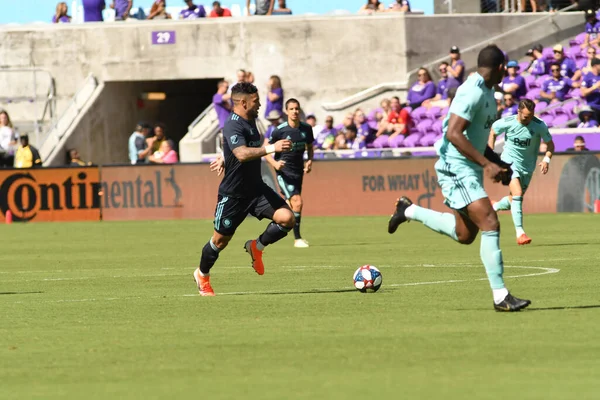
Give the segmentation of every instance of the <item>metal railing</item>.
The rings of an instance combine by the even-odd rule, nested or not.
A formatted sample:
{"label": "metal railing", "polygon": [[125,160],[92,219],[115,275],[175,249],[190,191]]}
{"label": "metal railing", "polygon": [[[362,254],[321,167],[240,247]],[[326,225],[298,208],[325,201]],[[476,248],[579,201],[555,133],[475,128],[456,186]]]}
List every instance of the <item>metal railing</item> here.
{"label": "metal railing", "polygon": [[[336,102],[323,103],[322,106],[326,111],[340,111],[372,98],[388,91],[397,90],[407,90],[409,86],[410,82],[414,81],[419,70],[423,67],[429,70],[444,61],[448,61],[448,55],[438,58],[408,72],[404,81],[383,83],[376,85]],[[510,36],[517,32],[528,29],[536,25],[547,22],[554,19],[563,12],[575,9],[577,5],[573,4],[554,13],[546,15],[501,34],[486,39],[474,45],[469,46],[460,51],[462,55],[480,50],[489,44]]]}

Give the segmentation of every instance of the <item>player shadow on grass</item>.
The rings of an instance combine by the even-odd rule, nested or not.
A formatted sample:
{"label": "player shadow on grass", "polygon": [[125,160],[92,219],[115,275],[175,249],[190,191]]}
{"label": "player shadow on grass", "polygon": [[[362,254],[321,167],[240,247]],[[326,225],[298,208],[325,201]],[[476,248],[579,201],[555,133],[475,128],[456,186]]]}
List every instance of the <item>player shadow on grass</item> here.
{"label": "player shadow on grass", "polygon": [[352,292],[356,292],[357,290],[353,288],[349,288],[347,289],[328,289],[318,290],[294,291],[286,292],[282,291],[278,292],[271,292],[249,293],[233,293],[230,295],[291,295],[314,294],[324,294],[339,293]]}
{"label": "player shadow on grass", "polygon": [[600,305],[584,305],[582,306],[559,306],[555,307],[535,308],[530,308],[525,311],[543,311],[560,310],[581,309],[591,309],[600,308]]}
{"label": "player shadow on grass", "polygon": [[28,294],[42,294],[45,292],[39,291],[33,291],[29,292],[0,292],[0,295],[11,295]]}
{"label": "player shadow on grass", "polygon": [[599,244],[596,242],[581,242],[577,243],[548,243],[536,244],[535,247],[548,247],[567,246],[571,246],[586,245]]}

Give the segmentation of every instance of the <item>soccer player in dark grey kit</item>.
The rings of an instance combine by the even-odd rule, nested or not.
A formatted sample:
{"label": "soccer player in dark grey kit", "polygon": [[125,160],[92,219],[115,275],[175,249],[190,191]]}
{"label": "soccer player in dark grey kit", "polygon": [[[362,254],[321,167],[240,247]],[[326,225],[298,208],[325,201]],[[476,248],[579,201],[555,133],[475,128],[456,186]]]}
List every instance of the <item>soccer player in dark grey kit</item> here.
{"label": "soccer player in dark grey kit", "polygon": [[292,144],[287,138],[265,146],[256,125],[260,103],[257,87],[249,83],[238,83],[232,89],[233,111],[226,122],[223,131],[223,156],[211,164],[211,169],[220,175],[224,169],[225,174],[219,187],[217,204],[215,214],[213,236],[203,248],[199,267],[193,273],[201,296],[215,296],[210,283],[210,270],[217,260],[220,252],[226,247],[238,227],[249,213],[259,219],[267,218],[273,220],[256,240],[248,240],[245,244],[245,249],[251,256],[252,266],[259,275],[264,275],[264,265],[262,259],[262,252],[267,245],[274,243],[285,237],[295,224],[294,215],[282,198],[263,182],[261,174],[261,158],[267,154],[290,151]]}
{"label": "soccer player in dark grey kit", "polygon": [[[276,171],[278,184],[282,194],[288,202],[295,216],[294,234],[295,238],[294,247],[305,248],[310,245],[301,237],[300,230],[301,215],[303,204],[301,193],[304,173],[310,173],[314,154],[313,145],[314,139],[312,127],[308,124],[300,121],[300,104],[298,100],[291,98],[285,104],[288,120],[277,127],[272,133],[270,140],[271,145],[282,139],[292,140],[292,148],[290,152],[276,153],[274,157],[268,154],[265,158]],[[306,149],[308,160],[304,163],[304,154]]]}

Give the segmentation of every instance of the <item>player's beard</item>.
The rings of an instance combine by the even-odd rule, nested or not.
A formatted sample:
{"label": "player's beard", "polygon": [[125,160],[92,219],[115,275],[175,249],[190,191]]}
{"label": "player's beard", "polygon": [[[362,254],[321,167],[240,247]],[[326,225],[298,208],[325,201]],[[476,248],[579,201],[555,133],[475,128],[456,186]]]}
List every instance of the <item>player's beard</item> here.
{"label": "player's beard", "polygon": [[249,118],[254,120],[254,119],[258,118],[258,109],[253,109],[248,111],[248,116]]}

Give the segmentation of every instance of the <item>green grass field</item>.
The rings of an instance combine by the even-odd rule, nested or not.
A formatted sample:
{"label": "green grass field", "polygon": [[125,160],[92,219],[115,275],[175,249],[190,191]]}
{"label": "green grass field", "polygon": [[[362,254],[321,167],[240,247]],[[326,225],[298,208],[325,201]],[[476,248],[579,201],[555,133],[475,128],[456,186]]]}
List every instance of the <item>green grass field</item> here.
{"label": "green grass field", "polygon": [[[266,249],[264,277],[255,274],[241,245],[261,232],[265,224],[250,219],[241,227],[211,274],[217,298],[198,297],[192,274],[211,229],[211,221],[37,224],[0,226],[0,399],[365,399],[598,399],[600,391],[600,276],[598,272],[600,253],[599,221],[595,215],[554,215],[526,216],[527,233],[535,240],[529,247],[517,247],[509,215],[504,214],[502,239],[508,287],[515,295],[533,299],[533,305],[523,313],[494,313],[491,295],[479,257],[479,242],[464,247],[415,223],[403,225],[395,236],[386,234],[386,218],[303,218],[303,233],[312,245],[309,249],[294,249],[290,237]],[[381,268],[384,284],[378,293],[362,294],[352,289],[351,275],[358,266],[369,263]]]}

